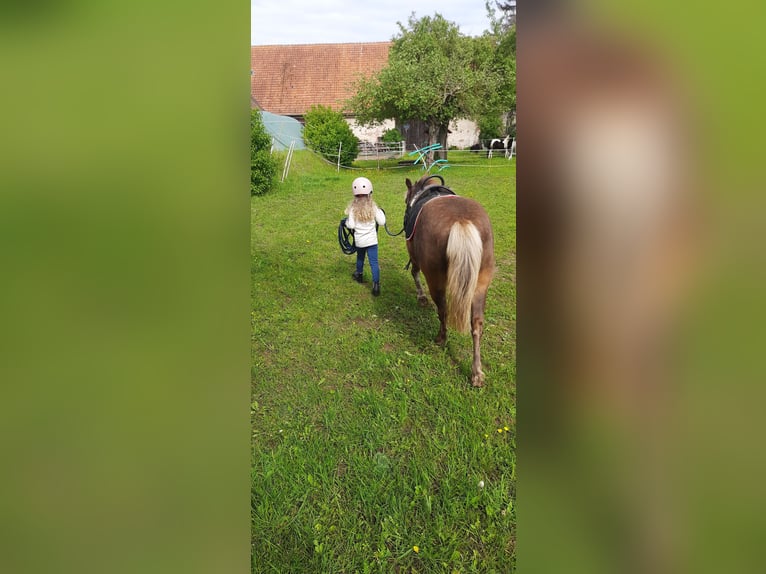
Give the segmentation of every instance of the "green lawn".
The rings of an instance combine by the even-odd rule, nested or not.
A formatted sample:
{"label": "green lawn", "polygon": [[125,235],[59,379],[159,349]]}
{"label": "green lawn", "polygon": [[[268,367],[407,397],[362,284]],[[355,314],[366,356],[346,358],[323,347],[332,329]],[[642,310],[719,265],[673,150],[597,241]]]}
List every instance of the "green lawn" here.
{"label": "green lawn", "polygon": [[488,294],[482,355],[487,385],[479,390],[470,385],[471,337],[452,332],[444,349],[432,343],[439,327],[435,309],[418,307],[411,275],[403,268],[408,259],[404,237],[390,237],[379,229],[382,296],[372,298],[369,266],[365,266],[365,285],[351,280],[355,257],[342,254],[337,241],[337,226],[351,197],[351,181],[361,174],[373,181],[375,201],[386,211],[391,231],[401,230],[406,176],[415,181],[423,172],[416,168],[376,170],[377,161],[365,162],[370,169],[338,172],[307,152],[295,152],[288,179],[270,194],[251,199],[252,233],[252,571],[277,573],[434,572],[511,573],[515,555],[515,160],[481,158],[464,152],[449,152],[450,167],[440,173],[457,194],[477,198],[486,208],[494,225],[497,272]]}

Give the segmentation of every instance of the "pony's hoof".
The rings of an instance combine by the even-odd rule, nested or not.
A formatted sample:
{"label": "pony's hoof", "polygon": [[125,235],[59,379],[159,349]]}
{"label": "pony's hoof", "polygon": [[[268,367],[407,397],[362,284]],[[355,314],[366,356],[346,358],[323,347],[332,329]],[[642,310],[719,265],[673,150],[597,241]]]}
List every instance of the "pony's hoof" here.
{"label": "pony's hoof", "polygon": [[483,387],[484,385],[484,381],[485,377],[483,372],[481,372],[476,374],[472,375],[472,383],[473,387]]}
{"label": "pony's hoof", "polygon": [[422,296],[418,296],[417,300],[418,300],[419,305],[422,307],[427,307],[429,304],[428,298],[424,295]]}

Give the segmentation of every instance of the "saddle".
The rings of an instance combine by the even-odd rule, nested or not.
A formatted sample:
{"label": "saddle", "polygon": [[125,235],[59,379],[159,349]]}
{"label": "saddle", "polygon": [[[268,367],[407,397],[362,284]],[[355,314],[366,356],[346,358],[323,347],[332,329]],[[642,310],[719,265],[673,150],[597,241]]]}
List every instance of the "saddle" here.
{"label": "saddle", "polygon": [[457,196],[452,190],[440,184],[432,184],[424,187],[416,196],[414,202],[406,207],[403,224],[405,231],[405,237],[407,241],[413,237],[419,215],[423,207],[430,201],[436,198],[444,196]]}

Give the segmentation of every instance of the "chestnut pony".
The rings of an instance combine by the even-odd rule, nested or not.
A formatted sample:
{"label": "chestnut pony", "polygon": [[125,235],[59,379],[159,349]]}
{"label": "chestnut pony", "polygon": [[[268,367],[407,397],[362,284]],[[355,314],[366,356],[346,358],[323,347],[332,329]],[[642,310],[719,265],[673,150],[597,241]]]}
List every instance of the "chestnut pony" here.
{"label": "chestnut pony", "polygon": [[[406,197],[405,228],[407,232],[407,248],[412,266],[411,271],[417,290],[417,299],[422,306],[429,304],[418,276],[423,271],[431,297],[437,307],[440,326],[435,342],[441,345],[447,341],[447,326],[461,332],[471,330],[473,342],[472,385],[480,388],[484,382],[480,353],[480,344],[483,327],[486,294],[494,272],[494,242],[491,224],[485,209],[473,199],[459,196],[444,186],[444,180],[439,175],[426,175],[414,184],[406,178],[407,192]],[[434,182],[441,179],[441,184]]]}

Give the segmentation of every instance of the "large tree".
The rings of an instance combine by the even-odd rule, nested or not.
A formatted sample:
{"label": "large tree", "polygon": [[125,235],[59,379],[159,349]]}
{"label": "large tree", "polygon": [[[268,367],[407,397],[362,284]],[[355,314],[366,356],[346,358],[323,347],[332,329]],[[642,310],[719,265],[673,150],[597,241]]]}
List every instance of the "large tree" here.
{"label": "large tree", "polygon": [[478,105],[474,112],[474,119],[481,125],[491,125],[498,123],[501,116],[505,117],[508,123],[504,126],[499,126],[500,131],[497,135],[505,135],[511,131],[510,122],[516,108],[516,37],[515,2],[491,1],[487,0],[485,5],[490,23],[489,30],[474,40],[477,65],[485,70],[486,83],[483,87],[482,97],[478,99]]}
{"label": "large tree", "polygon": [[376,76],[357,82],[355,95],[349,103],[360,124],[371,125],[393,118],[401,122],[420,121],[426,125],[427,140],[418,145],[440,143],[446,151],[446,140],[450,122],[462,118],[471,118],[480,123],[488,118],[510,117],[515,105],[515,24],[499,6],[500,14],[491,9],[488,1],[487,8],[491,28],[480,37],[474,38],[461,34],[457,25],[437,14],[418,19],[412,13],[406,26],[399,22],[400,33],[394,37],[387,65]]}
{"label": "large tree", "polygon": [[[507,29],[509,29],[516,24],[516,0],[493,0],[493,2],[487,0],[485,4],[487,10],[491,13],[490,18],[497,21],[502,26]],[[494,7],[496,7],[500,14],[496,13]]]}
{"label": "large tree", "polygon": [[400,33],[394,37],[387,65],[374,77],[359,81],[356,86],[356,95],[349,103],[359,123],[367,125],[375,124],[391,118],[402,120],[421,120],[427,127],[428,145],[440,142],[446,151],[446,138],[450,122],[457,118],[471,117],[477,106],[477,98],[486,81],[485,70],[477,66],[472,39],[460,33],[458,26],[438,14],[417,19],[413,12],[406,26],[399,22]]}

